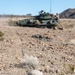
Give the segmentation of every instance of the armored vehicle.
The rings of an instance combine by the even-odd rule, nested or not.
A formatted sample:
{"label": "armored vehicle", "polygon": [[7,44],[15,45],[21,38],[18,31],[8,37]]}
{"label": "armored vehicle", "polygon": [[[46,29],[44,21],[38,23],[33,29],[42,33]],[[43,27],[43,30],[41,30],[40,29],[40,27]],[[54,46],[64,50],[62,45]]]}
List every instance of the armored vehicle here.
{"label": "armored vehicle", "polygon": [[16,22],[17,25],[22,26],[35,27],[53,27],[57,26],[59,22],[59,18],[58,14],[55,15],[47,13],[48,12],[44,12],[43,10],[39,12],[39,15],[35,16],[32,18],[20,20]]}

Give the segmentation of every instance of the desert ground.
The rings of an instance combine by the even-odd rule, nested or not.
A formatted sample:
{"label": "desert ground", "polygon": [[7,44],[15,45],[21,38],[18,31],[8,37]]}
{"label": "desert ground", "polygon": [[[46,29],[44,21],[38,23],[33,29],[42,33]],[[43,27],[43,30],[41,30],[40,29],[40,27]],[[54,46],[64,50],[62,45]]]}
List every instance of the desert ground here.
{"label": "desert ground", "polygon": [[[0,18],[0,30],[4,35],[2,36],[3,40],[0,40],[0,75],[28,75],[28,72],[32,70],[36,69],[42,72],[43,74],[44,75],[75,75],[75,19],[60,19],[59,27],[55,30],[54,29],[46,28],[26,27],[22,27],[8,24],[10,20],[16,21],[15,20],[23,19],[21,18]],[[26,57],[32,58],[30,60],[27,58]],[[26,62],[26,59],[30,61]],[[22,61],[25,60],[25,62]],[[34,59],[35,57],[35,61]],[[36,60],[37,59],[39,60]]]}

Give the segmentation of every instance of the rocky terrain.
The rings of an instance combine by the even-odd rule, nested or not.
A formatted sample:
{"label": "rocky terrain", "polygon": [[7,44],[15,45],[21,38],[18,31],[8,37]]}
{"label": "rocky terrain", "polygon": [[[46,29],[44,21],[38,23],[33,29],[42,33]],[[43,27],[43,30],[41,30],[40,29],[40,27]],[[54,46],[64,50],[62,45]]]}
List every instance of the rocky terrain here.
{"label": "rocky terrain", "polygon": [[60,16],[60,18],[70,18],[75,19],[75,7],[74,9],[70,8],[68,9],[67,9],[59,14]]}
{"label": "rocky terrain", "polygon": [[[9,25],[9,21],[12,20],[16,20],[16,18],[12,19],[8,18],[0,18],[0,30],[4,35],[2,36],[3,40],[0,40],[0,75],[32,75],[28,72],[32,71],[33,72],[37,72],[37,74],[42,75],[42,74],[45,75],[75,75],[75,20],[67,19],[60,19],[60,23],[58,28],[56,30],[47,28],[36,28],[22,27],[11,25]],[[39,74],[39,72],[38,71],[41,71],[43,73]],[[37,71],[34,70],[39,70]]]}

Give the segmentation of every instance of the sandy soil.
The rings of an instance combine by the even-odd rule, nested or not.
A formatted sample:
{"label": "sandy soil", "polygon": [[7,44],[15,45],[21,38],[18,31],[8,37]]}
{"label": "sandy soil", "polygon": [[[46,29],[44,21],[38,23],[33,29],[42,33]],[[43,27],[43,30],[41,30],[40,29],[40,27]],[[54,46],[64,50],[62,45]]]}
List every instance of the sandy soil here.
{"label": "sandy soil", "polygon": [[[33,28],[25,27],[13,26],[15,25],[11,26],[8,23],[8,21],[11,19],[9,18],[0,18],[0,32],[1,30],[4,34],[3,38],[5,39],[2,41],[0,41],[0,75],[26,75],[26,71],[27,73],[29,69],[30,70],[34,68],[29,68],[25,66],[26,67],[22,66],[16,66],[16,64],[19,64],[19,60],[17,60],[22,58],[24,54],[35,56],[39,59],[40,65],[38,69],[44,73],[44,75],[75,75],[75,69],[74,71],[75,67],[75,20],[73,19],[72,21],[71,19],[69,20],[61,19],[60,22],[59,27],[63,29],[62,30],[60,29],[52,30],[54,29],[44,28]],[[74,41],[71,42],[71,40],[74,40]],[[17,18],[13,19],[13,20],[17,20],[15,19]],[[42,37],[39,37],[40,36]]]}

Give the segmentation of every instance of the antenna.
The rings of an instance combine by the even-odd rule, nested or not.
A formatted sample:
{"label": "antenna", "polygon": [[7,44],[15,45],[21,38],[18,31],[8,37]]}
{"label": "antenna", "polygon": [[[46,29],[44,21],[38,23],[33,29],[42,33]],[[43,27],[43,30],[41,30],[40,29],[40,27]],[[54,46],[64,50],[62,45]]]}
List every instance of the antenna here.
{"label": "antenna", "polygon": [[52,11],[51,7],[52,9],[52,0],[50,0],[50,15]]}

